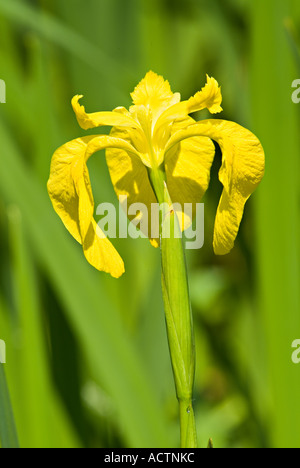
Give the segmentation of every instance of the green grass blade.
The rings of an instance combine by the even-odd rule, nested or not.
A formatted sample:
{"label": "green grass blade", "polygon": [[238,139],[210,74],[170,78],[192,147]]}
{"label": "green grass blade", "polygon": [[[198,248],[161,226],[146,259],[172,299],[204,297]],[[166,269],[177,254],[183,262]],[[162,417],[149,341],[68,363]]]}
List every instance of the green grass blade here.
{"label": "green grass blade", "polygon": [[10,365],[18,369],[14,381],[14,395],[16,418],[19,430],[19,436],[22,447],[37,448],[44,448],[75,447],[79,445],[77,439],[72,430],[65,411],[58,398],[51,380],[51,374],[49,362],[47,358],[45,331],[42,324],[42,312],[38,297],[38,286],[30,254],[30,249],[24,232],[21,214],[18,208],[14,206],[8,209],[9,231],[9,238],[11,254],[11,275],[15,300],[16,320],[19,331],[19,348],[16,354],[15,359],[11,358]]}
{"label": "green grass blade", "polygon": [[0,364],[0,439],[2,448],[18,448],[19,446],[17,433],[13,414],[13,410],[11,404],[9,392],[7,384],[6,379],[4,368],[4,364]]}
{"label": "green grass blade", "polygon": [[299,43],[299,39],[297,31],[294,23],[292,19],[288,17],[285,21],[285,27],[287,36],[290,46],[292,52],[294,56],[295,62],[297,65],[298,71],[300,71],[300,56]]}
{"label": "green grass blade", "polygon": [[300,376],[299,369],[291,361],[291,343],[296,339],[300,324],[299,271],[300,248],[299,203],[299,125],[297,107],[292,101],[292,83],[298,76],[284,28],[284,21],[291,13],[291,1],[271,0],[254,0],[253,5],[252,56],[251,78],[252,82],[252,105],[253,130],[260,137],[266,153],[266,175],[255,197],[256,209],[257,236],[255,247],[257,254],[257,284],[259,288],[259,303],[264,325],[265,345],[268,362],[268,385],[272,410],[268,417],[272,443],[276,447],[299,447],[300,442],[299,425],[299,396]]}
{"label": "green grass blade", "polygon": [[164,415],[157,401],[154,382],[149,380],[138,352],[124,330],[118,314],[108,297],[102,284],[99,280],[99,274],[93,271],[86,263],[81,252],[65,232],[53,212],[46,192],[46,188],[42,190],[23,163],[13,142],[1,125],[0,132],[3,151],[0,161],[0,191],[5,198],[18,205],[35,248],[34,252],[45,269],[55,289],[59,295],[89,361],[90,366],[98,380],[103,384],[113,398],[117,411],[122,431],[126,428],[125,438],[129,445],[137,447],[160,447],[170,443]]}
{"label": "green grass blade", "polygon": [[[5,0],[0,0],[0,13],[12,22],[26,26],[46,39],[50,40],[54,44],[62,48],[78,58],[91,67],[107,80],[105,81],[111,85],[117,82],[118,76],[122,75],[122,79],[127,80],[132,80],[133,78],[130,72],[120,62],[113,59],[87,39],[81,36],[59,20],[45,11],[42,11],[32,7],[19,0],[11,0],[8,2]],[[121,93],[119,87],[115,85],[114,91],[117,95],[124,99],[125,96]]]}

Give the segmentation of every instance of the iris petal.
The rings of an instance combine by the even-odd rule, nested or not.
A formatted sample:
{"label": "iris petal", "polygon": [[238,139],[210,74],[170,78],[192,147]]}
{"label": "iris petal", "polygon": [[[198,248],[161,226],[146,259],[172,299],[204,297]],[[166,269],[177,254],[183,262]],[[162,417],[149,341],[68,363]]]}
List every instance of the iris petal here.
{"label": "iris petal", "polygon": [[114,277],[120,277],[124,271],[123,261],[111,243],[97,225],[93,217],[94,209],[94,202],[88,170],[86,164],[89,157],[97,151],[109,147],[116,147],[125,149],[133,157],[139,159],[135,150],[128,142],[108,136],[89,136],[68,142],[56,151],[52,160],[50,177],[48,183],[48,191],[55,210],[62,220],[66,227],[76,240],[81,243],[87,260],[98,270],[108,272]]}
{"label": "iris petal", "polygon": [[211,114],[219,113],[223,110],[221,106],[222,100],[221,90],[219,86],[217,81],[213,78],[207,75],[207,83],[203,88],[187,101],[188,113],[191,113],[199,111],[205,108],[207,108]]}
{"label": "iris petal", "polygon": [[139,128],[138,123],[134,119],[130,117],[129,112],[127,115],[118,111],[118,110],[111,112],[99,112],[87,114],[85,110],[85,107],[79,104],[79,100],[84,96],[79,95],[73,96],[72,103],[73,109],[76,115],[77,120],[80,126],[85,130],[98,127],[105,126],[112,126]]}
{"label": "iris petal", "polygon": [[[210,179],[210,171],[215,153],[215,148],[213,142],[208,137],[195,136],[177,143],[166,155],[165,160],[165,166],[168,189],[173,203],[179,204],[176,211],[182,230],[186,229],[191,225],[193,217],[195,216],[196,204],[200,202],[208,187]],[[196,122],[190,116],[173,125],[173,133]],[[192,205],[192,211],[184,210],[184,204],[189,203]]]}
{"label": "iris petal", "polygon": [[221,102],[222,104],[222,97],[220,88],[217,81],[213,78],[210,78],[207,74],[207,83],[203,88],[187,101],[182,101],[170,107],[162,113],[156,123],[153,138],[156,145],[160,147],[160,142],[165,129],[169,124],[178,119],[182,119],[186,117],[190,114],[207,108],[212,114],[222,112]]}
{"label": "iris petal", "polygon": [[264,174],[265,160],[263,148],[255,135],[248,130],[233,122],[218,120],[206,120],[179,131],[174,134],[170,139],[166,147],[166,152],[170,151],[174,146],[183,141],[192,137],[201,136],[205,136],[210,138],[218,143],[222,151],[222,166],[219,173],[219,178],[223,185],[223,191],[218,208],[215,222],[214,235],[214,249],[216,254],[223,255],[229,252],[233,247],[234,243],[241,221],[246,201],[253,192],[261,180]]}
{"label": "iris petal", "polygon": [[[112,183],[119,200],[122,195],[127,197],[128,206],[138,203],[144,204],[147,208],[147,219],[145,219],[146,213],[141,213],[140,227],[147,226],[148,229],[142,232],[149,237],[152,243],[156,248],[159,244],[159,235],[155,236],[152,239],[150,234],[151,222],[151,205],[157,203],[157,201],[150,183],[147,169],[141,159],[132,157],[125,149],[110,148],[106,150],[106,159],[109,170]],[[111,132],[111,136],[131,142],[131,132],[126,129],[119,129],[113,128]],[[134,216],[128,216],[131,221],[134,219]]]}
{"label": "iris petal", "polygon": [[146,74],[146,76],[142,80],[136,87],[134,91],[131,95],[134,104],[138,106],[142,106],[149,107],[154,111],[169,104],[173,97],[169,82],[162,77],[151,71]]}

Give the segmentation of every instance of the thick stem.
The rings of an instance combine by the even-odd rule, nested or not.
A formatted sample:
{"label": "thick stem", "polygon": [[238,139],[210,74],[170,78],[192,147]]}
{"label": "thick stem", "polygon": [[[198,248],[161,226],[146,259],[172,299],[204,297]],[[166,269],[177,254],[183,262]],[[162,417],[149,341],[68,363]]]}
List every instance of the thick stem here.
{"label": "thick stem", "polygon": [[179,400],[180,421],[181,435],[180,433],[181,443],[181,448],[197,448],[197,440],[194,413],[191,400]]}
{"label": "thick stem", "polygon": [[162,286],[169,347],[177,396],[180,411],[181,443],[181,448],[193,448],[197,447],[194,414],[192,406],[192,396],[194,380],[195,360],[193,326],[184,249],[182,239],[182,235],[176,213],[174,211],[164,176],[164,172],[155,170],[149,175],[159,203],[162,205],[160,238],[161,242],[162,272]]}

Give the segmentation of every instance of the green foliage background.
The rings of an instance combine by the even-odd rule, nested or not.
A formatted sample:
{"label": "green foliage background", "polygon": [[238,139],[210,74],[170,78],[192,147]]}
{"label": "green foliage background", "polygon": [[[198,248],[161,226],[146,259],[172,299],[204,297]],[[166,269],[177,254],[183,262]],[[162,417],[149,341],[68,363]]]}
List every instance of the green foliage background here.
{"label": "green foliage background", "polygon": [[[205,244],[203,250],[188,252],[191,294],[195,324],[197,356],[195,407],[200,447],[205,447],[210,436],[216,447],[300,447],[300,367],[291,362],[292,342],[300,336],[299,277],[299,107],[292,102],[292,82],[300,76],[299,44],[300,6],[296,0],[0,0],[0,76],[7,84],[7,104],[0,104],[0,338],[6,341],[7,365],[0,365],[0,438],[3,446],[18,445],[11,416],[11,407],[21,447],[175,447],[179,445],[178,415],[166,337],[160,286],[160,252],[152,248],[147,240],[119,240],[114,243],[125,261],[126,274],[118,281],[95,271],[85,262],[81,249],[65,230],[53,210],[46,191],[51,157],[57,146],[84,134],[75,121],[69,102],[74,94],[84,94],[88,111],[106,110],[130,105],[130,92],[149,69],[162,74],[185,99],[204,86],[206,73],[215,77],[222,86],[224,112],[222,118],[233,120],[250,129],[260,138],[266,153],[266,177],[248,204],[235,249],[226,257],[217,259],[212,250],[213,221],[221,188],[217,175],[221,159],[218,151],[213,168],[211,185],[205,197]],[[102,153],[89,162],[96,203],[116,200]]]}

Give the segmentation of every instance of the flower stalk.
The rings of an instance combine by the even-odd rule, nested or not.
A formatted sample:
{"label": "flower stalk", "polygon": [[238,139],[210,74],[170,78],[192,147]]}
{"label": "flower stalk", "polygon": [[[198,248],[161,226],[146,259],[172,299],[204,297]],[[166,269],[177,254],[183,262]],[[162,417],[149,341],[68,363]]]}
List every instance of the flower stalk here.
{"label": "flower stalk", "polygon": [[161,242],[162,286],[168,341],[177,397],[179,404],[181,443],[181,448],[193,448],[197,447],[196,431],[192,401],[195,367],[195,358],[193,324],[189,293],[188,281],[184,249],[181,232],[177,216],[174,210],[165,179],[163,170],[151,171],[151,179],[155,193],[161,206],[161,230],[160,234]]}

